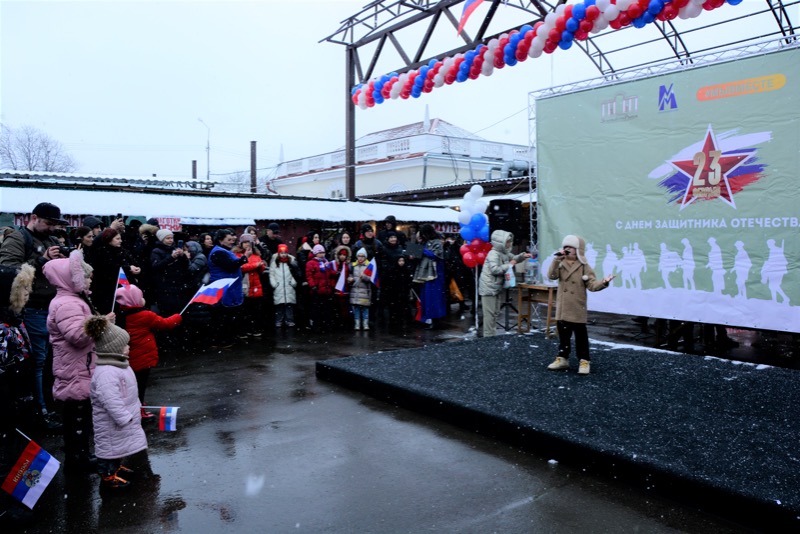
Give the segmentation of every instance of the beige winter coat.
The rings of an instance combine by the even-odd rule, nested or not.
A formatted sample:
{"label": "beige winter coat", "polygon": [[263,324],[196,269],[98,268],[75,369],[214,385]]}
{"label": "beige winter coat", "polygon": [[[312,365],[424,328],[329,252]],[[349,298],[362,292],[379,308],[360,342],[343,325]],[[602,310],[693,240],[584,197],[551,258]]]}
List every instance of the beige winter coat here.
{"label": "beige winter coat", "polygon": [[[599,291],[609,286],[601,280],[598,281],[592,268],[587,264],[579,260],[569,261],[557,258],[552,261],[548,273],[548,279],[559,280],[556,303],[556,320],[562,320],[574,323],[587,323],[587,291]],[[584,241],[580,239],[579,257],[583,258]]]}

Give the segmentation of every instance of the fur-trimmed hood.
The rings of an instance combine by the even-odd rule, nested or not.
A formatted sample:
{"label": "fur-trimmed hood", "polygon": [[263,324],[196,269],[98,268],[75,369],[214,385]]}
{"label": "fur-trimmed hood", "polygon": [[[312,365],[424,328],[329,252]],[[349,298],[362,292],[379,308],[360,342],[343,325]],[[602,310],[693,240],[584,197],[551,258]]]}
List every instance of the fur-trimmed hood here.
{"label": "fur-trimmed hood", "polygon": [[340,251],[345,250],[347,253],[347,257],[345,261],[346,265],[347,264],[351,263],[352,257],[352,251],[350,247],[345,245],[341,245],[334,248],[333,260],[338,261]]}
{"label": "fur-trimmed hood", "polygon": [[45,276],[52,285],[56,287],[58,292],[64,292],[78,294],[84,292],[89,293],[89,288],[90,282],[87,281],[93,270],[91,266],[84,261],[82,249],[78,249],[71,252],[69,258],[49,260],[44,266],[43,271]]}
{"label": "fur-trimmed hood", "polygon": [[5,266],[0,266],[0,306],[7,307],[13,314],[20,314],[27,302],[31,292],[35,275],[35,271],[34,267],[28,264],[23,264],[19,269]]}

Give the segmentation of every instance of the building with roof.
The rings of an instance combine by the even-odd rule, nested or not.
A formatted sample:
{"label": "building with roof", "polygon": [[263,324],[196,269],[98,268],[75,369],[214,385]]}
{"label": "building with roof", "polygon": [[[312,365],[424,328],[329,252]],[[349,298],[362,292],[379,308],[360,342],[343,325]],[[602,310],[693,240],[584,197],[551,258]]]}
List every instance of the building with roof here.
{"label": "building with roof", "polygon": [[[459,197],[473,185],[479,183],[485,187],[499,184],[501,191],[514,186],[505,182],[510,179],[515,183],[524,178],[526,184],[531,161],[530,146],[495,142],[483,138],[439,118],[429,120],[426,116],[425,120],[365,135],[356,141],[356,198],[384,198],[401,195],[405,201]],[[277,194],[321,198],[345,198],[345,151],[336,151],[281,163],[275,177],[268,184],[271,191]]]}

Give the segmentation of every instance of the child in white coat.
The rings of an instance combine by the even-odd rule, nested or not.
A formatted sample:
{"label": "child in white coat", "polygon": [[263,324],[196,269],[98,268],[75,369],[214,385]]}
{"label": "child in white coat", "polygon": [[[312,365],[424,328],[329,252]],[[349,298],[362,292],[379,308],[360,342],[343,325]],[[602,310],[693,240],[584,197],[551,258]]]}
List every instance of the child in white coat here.
{"label": "child in white coat", "polygon": [[100,488],[116,490],[128,487],[132,470],[122,466],[122,459],[147,448],[147,440],[141,425],[141,404],[139,400],[136,377],[128,362],[129,344],[130,338],[127,332],[101,316],[93,316],[84,323],[85,332],[95,340],[97,363],[91,379],[90,396],[92,405],[95,451],[102,480]]}

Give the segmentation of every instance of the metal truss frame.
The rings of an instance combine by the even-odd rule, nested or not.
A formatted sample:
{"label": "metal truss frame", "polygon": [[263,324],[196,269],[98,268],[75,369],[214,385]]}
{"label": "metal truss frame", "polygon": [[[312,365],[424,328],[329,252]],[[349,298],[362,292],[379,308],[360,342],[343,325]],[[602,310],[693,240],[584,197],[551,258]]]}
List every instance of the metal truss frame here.
{"label": "metal truss frame", "polygon": [[[343,20],[335,32],[320,41],[343,45],[346,49],[346,137],[345,150],[346,172],[346,197],[355,200],[355,107],[350,99],[350,90],[358,83],[365,83],[374,77],[378,62],[391,50],[399,55],[402,64],[391,70],[398,73],[410,71],[429,63],[433,59],[441,59],[474,49],[477,45],[527,24],[534,24],[568,0],[490,0],[489,10],[474,37],[463,30],[459,35],[464,44],[443,52],[428,50],[433,33],[443,24],[458,29],[458,18],[453,10],[466,0],[374,0],[357,13]],[[583,41],[574,42],[608,81],[619,79],[619,72],[655,64],[670,60],[676,60],[687,66],[695,62],[695,56],[728,47],[743,46],[756,40],[780,35],[787,44],[797,40],[800,26],[789,18],[788,8],[800,4],[800,0],[764,0],[765,10],[745,16],[762,15],[771,11],[777,26],[775,33],[732,42],[721,42],[703,50],[691,50],[684,37],[687,33],[705,30],[737,19],[700,26],[684,32],[679,32],[671,21],[653,23],[660,35],[651,41],[633,42],[627,47],[613,49],[602,45],[610,32],[601,32]],[[653,59],[638,65],[615,65],[611,63],[616,53],[662,40],[667,43],[670,56]],[[501,4],[519,10],[531,18],[498,33],[487,34]],[[423,25],[425,31],[421,39],[416,39],[412,46],[401,43],[400,31],[409,27]],[[373,47],[372,54],[365,53],[362,62],[362,51],[367,52],[367,47]]]}

